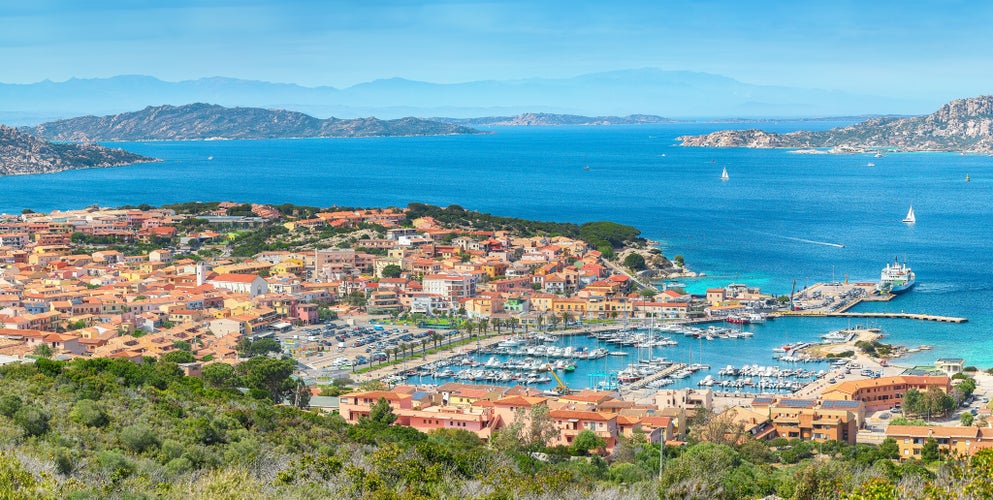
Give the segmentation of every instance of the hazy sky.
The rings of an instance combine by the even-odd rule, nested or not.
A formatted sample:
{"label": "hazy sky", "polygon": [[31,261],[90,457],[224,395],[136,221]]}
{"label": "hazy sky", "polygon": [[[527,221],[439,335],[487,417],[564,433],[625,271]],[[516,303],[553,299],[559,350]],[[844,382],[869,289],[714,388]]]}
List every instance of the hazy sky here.
{"label": "hazy sky", "polygon": [[400,77],[435,82],[570,76],[593,72],[645,67],[711,72],[751,83],[841,90],[882,95],[963,97],[993,92],[993,2],[837,0],[797,1],[550,1],[254,0],[30,0],[0,7],[0,82],[17,83],[142,73],[171,81],[216,76],[341,87],[380,78]]}

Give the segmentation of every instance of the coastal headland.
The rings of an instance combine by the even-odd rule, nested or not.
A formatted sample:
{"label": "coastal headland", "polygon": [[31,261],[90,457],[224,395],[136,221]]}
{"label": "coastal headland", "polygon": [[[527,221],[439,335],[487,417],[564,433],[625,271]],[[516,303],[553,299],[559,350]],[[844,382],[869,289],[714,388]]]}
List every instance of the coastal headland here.
{"label": "coastal headland", "polygon": [[950,151],[968,153],[993,154],[993,134],[990,126],[993,122],[990,116],[993,109],[993,95],[953,100],[930,115],[911,117],[885,117],[873,118],[850,126],[821,131],[799,131],[782,134],[753,129],[747,130],[724,130],[696,136],[682,136],[676,139],[684,146],[764,148],[788,148],[806,151],[819,150],[830,153],[848,154],[859,153],[875,153],[879,156],[889,152],[932,151]]}

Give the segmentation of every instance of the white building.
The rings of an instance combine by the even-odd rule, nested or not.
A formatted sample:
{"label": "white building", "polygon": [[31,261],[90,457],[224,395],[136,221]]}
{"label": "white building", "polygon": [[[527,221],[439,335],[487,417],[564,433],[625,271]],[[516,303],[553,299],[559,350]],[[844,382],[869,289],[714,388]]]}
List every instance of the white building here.
{"label": "white building", "polygon": [[267,293],[268,289],[267,283],[264,279],[257,275],[247,274],[220,274],[211,279],[206,282],[217,288],[222,288],[230,290],[237,293],[243,293],[253,297]]}
{"label": "white building", "polygon": [[476,291],[476,277],[471,275],[437,274],[431,274],[425,275],[422,281],[422,291],[427,294],[433,294],[442,296],[447,300],[451,307],[456,307],[460,299],[475,297]]}
{"label": "white building", "polygon": [[448,312],[452,306],[450,302],[447,298],[437,294],[425,293],[412,293],[410,296],[410,312],[433,315],[435,311],[442,312]]}

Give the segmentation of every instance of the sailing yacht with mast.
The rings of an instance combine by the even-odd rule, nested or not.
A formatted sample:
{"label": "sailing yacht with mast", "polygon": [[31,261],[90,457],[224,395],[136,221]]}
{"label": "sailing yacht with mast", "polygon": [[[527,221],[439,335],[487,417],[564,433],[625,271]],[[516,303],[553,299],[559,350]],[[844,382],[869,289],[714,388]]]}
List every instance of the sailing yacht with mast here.
{"label": "sailing yacht with mast", "polygon": [[913,206],[911,205],[907,214],[903,220],[902,221],[903,223],[914,224],[916,221],[916,217],[914,211]]}
{"label": "sailing yacht with mast", "polygon": [[721,179],[722,181],[726,181],[729,180],[729,176],[726,167],[724,167],[721,175]]}

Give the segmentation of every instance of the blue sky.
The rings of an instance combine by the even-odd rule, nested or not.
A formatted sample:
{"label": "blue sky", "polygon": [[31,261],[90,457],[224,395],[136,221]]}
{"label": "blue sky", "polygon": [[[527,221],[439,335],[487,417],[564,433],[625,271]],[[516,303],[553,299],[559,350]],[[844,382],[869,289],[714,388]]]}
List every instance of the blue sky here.
{"label": "blue sky", "polygon": [[434,82],[565,77],[594,72],[643,67],[710,72],[752,83],[838,90],[897,97],[944,96],[951,98],[990,93],[993,80],[993,2],[847,1],[613,1],[465,1],[163,0],[103,1],[33,0],[0,8],[0,82],[17,83],[142,73],[171,81],[217,76],[340,87],[381,78],[400,77]]}

